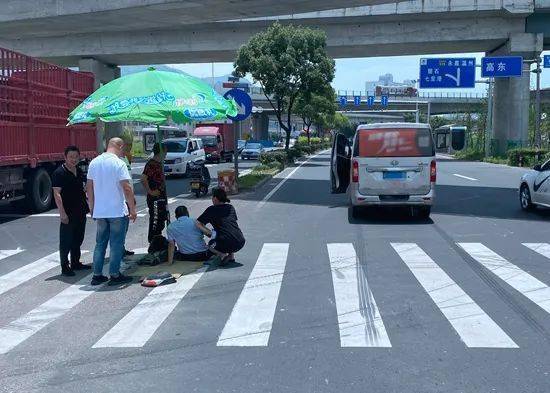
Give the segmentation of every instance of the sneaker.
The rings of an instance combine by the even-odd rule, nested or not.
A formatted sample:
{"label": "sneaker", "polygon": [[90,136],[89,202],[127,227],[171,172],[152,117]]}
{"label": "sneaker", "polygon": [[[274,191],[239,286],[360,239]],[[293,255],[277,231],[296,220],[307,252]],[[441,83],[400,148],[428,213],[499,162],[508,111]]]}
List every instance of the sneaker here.
{"label": "sneaker", "polygon": [[133,277],[123,275],[120,272],[118,276],[111,276],[108,285],[113,286],[131,282],[133,281]]}
{"label": "sneaker", "polygon": [[92,268],[91,265],[85,265],[80,262],[74,262],[76,263],[71,263],[71,269],[74,270],[89,270]]}
{"label": "sneaker", "polygon": [[135,252],[131,251],[125,249],[124,252],[124,256],[131,256],[135,255]]}
{"label": "sneaker", "polygon": [[206,265],[208,265],[212,267],[218,267],[220,264],[222,260],[221,259],[219,256],[212,256],[212,257],[203,263]]}
{"label": "sneaker", "polygon": [[71,269],[67,267],[68,268],[62,268],[62,275],[65,276],[70,277],[75,276],[75,272]]}
{"label": "sneaker", "polygon": [[108,279],[106,276],[100,275],[99,276],[93,275],[92,282],[91,280],[91,285],[94,286],[99,285],[109,280]]}

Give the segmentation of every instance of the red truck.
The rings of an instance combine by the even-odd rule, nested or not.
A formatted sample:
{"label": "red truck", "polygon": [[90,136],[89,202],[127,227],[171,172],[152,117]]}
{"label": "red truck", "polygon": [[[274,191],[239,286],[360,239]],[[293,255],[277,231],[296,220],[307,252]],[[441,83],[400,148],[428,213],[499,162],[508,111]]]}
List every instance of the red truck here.
{"label": "red truck", "polygon": [[203,147],[205,151],[207,161],[219,163],[222,159],[228,162],[232,161],[235,148],[235,142],[234,138],[235,134],[235,124],[219,123],[210,123],[206,124],[198,124],[193,133],[193,136],[201,139],[203,143]]}
{"label": "red truck", "polygon": [[53,200],[52,191],[51,174],[64,161],[64,148],[69,145],[75,145],[80,148],[82,157],[89,160],[97,155],[97,133],[95,125],[78,125],[66,127],[68,114],[89,95],[93,92],[94,79],[92,74],[74,71],[44,62],[10,50],[0,48],[0,205],[21,200],[25,207],[34,212],[42,212],[50,208]]}

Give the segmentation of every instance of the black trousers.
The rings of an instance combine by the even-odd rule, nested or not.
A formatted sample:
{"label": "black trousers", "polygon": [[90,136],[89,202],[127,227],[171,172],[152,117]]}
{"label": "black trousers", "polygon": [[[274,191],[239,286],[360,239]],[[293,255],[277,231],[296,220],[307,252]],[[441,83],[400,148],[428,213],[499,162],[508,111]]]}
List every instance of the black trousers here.
{"label": "black trousers", "polygon": [[208,250],[207,251],[191,254],[185,254],[181,253],[178,251],[175,252],[174,259],[184,261],[205,261],[209,259],[213,254]]}
{"label": "black trousers", "polygon": [[70,260],[71,264],[80,262],[81,252],[80,248],[84,240],[86,225],[86,215],[81,216],[69,216],[69,223],[67,224],[60,223],[60,242],[59,246],[61,266],[69,267],[69,252],[70,254]]}
{"label": "black trousers", "polygon": [[150,244],[152,240],[156,235],[161,235],[164,228],[168,219],[167,203],[166,199],[162,198],[163,199],[148,199],[147,202],[149,213],[148,241]]}

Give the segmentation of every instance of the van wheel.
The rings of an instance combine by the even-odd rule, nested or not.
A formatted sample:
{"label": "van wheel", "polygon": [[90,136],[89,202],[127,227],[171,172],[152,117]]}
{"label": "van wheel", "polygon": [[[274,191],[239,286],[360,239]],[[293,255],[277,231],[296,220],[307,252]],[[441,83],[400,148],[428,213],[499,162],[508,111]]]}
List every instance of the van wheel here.
{"label": "van wheel", "polygon": [[30,175],[25,185],[26,199],[25,198],[26,207],[34,212],[40,213],[48,210],[51,206],[53,196],[51,179],[47,171],[43,168],[39,168]]}
{"label": "van wheel", "polygon": [[418,210],[418,216],[422,219],[429,219],[431,211],[431,206],[425,206],[423,207],[419,207]]}
{"label": "van wheel", "polygon": [[351,214],[353,218],[360,218],[363,210],[358,206],[352,206],[351,209]]}

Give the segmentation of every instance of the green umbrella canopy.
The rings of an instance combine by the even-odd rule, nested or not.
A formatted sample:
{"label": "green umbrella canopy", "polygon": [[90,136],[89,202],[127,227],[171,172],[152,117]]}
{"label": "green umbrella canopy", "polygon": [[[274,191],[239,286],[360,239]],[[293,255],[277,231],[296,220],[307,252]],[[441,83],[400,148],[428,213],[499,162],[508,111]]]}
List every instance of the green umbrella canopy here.
{"label": "green umbrella canopy", "polygon": [[223,120],[238,113],[237,105],[234,101],[225,99],[210,86],[199,79],[186,74],[161,71],[151,68],[147,71],[133,74],[116,79],[101,87],[92,94],[70,113],[68,120],[70,124],[94,122],[100,120],[105,122],[134,121],[162,124],[169,119],[179,124],[205,120]]}

